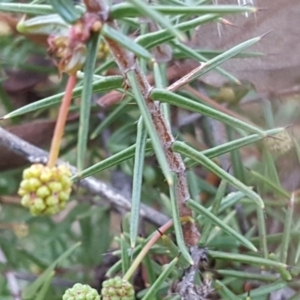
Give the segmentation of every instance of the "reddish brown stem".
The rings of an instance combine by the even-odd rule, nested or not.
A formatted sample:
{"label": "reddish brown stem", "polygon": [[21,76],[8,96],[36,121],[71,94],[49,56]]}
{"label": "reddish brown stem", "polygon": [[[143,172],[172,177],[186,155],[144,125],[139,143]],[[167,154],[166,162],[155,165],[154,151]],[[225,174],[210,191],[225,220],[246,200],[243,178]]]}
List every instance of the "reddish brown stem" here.
{"label": "reddish brown stem", "polygon": [[[190,197],[186,174],[186,169],[182,158],[178,153],[173,152],[172,147],[173,142],[175,141],[168,123],[163,114],[159,102],[149,98],[151,88],[152,88],[147,78],[141,70],[137,60],[135,59],[134,55],[123,48],[116,42],[109,38],[105,38],[106,42],[110,49],[121,71],[125,77],[128,71],[134,71],[139,85],[140,90],[145,100],[148,109],[150,113],[161,143],[166,155],[170,170],[176,174],[177,178],[176,195],[178,203],[180,217],[192,217],[192,210],[186,206],[185,203]],[[185,242],[187,246],[194,246],[198,244],[200,235],[195,223],[191,222],[187,222],[182,226]],[[109,20],[108,24],[117,30],[119,30],[115,22]],[[99,0],[98,3],[103,2]]]}
{"label": "reddish brown stem", "polygon": [[69,76],[64,96],[62,100],[61,106],[59,110],[59,113],[55,128],[54,134],[52,139],[50,151],[47,166],[51,167],[55,166],[59,154],[61,142],[63,135],[66,122],[68,114],[70,103],[71,103],[73,90],[76,84],[77,80],[76,74],[73,74]]}

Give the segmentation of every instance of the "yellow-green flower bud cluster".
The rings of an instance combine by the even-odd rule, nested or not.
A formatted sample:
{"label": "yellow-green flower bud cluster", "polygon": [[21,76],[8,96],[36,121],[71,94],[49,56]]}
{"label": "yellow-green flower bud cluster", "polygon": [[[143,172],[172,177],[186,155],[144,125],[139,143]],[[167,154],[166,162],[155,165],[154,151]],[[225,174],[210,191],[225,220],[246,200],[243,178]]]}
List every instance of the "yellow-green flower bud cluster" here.
{"label": "yellow-green flower bud cluster", "polygon": [[100,300],[100,297],[96,289],[91,288],[89,285],[85,285],[78,283],[76,283],[73,287],[67,290],[66,291],[63,296],[62,299],[63,300]]}
{"label": "yellow-green flower bud cluster", "polygon": [[101,292],[102,300],[134,300],[134,291],[133,287],[128,281],[123,279],[119,277],[114,277],[116,278],[109,279],[103,282]]}
{"label": "yellow-green flower bud cluster", "polygon": [[51,215],[55,214],[64,209],[70,196],[72,183],[71,180],[71,172],[68,166],[62,165],[51,167],[45,166],[41,164],[34,164],[23,171],[23,179],[20,184],[18,194],[22,197],[21,202],[22,205],[30,209],[30,212],[34,215],[39,215],[44,214]]}

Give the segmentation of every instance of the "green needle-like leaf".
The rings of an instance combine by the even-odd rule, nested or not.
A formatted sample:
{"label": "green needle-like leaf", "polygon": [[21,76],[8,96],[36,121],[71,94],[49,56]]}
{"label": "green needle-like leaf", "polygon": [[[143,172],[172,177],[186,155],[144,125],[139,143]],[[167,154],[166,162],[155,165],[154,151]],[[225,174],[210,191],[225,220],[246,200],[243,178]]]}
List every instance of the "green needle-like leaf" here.
{"label": "green needle-like leaf", "polygon": [[226,276],[230,277],[241,278],[241,279],[265,281],[276,281],[278,280],[278,276],[276,275],[265,273],[264,274],[252,273],[243,271],[227,270],[223,269],[225,270],[218,270],[218,274],[219,274],[226,277]]}
{"label": "green needle-like leaf", "polygon": [[[15,110],[4,116],[3,119],[7,119],[11,118],[31,112],[35,111],[40,109],[47,108],[60,102],[64,94],[65,93],[58,93],[58,94],[48,97]],[[107,77],[103,77],[100,79],[95,80],[92,84],[93,92],[99,92],[105,90],[110,90],[122,87],[123,82],[123,78],[120,76],[109,76]],[[75,88],[73,93],[73,97],[79,97],[84,87],[80,86]]]}
{"label": "green needle-like leaf", "polygon": [[[280,188],[281,186],[278,173],[277,170],[277,168],[275,164],[274,158],[272,154],[266,146],[267,145],[263,145],[262,154],[263,155],[262,158],[265,163],[265,169],[264,171],[267,177],[275,184]],[[274,138],[276,139],[276,135]]]}
{"label": "green needle-like leaf", "polygon": [[[284,289],[288,284],[287,282],[282,280],[277,280],[279,281],[266,285],[264,285],[258,288],[251,291],[251,298],[256,299],[258,298],[256,297],[268,296],[273,292]],[[241,294],[240,297],[246,297],[247,295],[245,292],[242,296]]]}
{"label": "green needle-like leaf", "polygon": [[29,34],[58,35],[67,36],[68,34],[69,28],[70,26],[57,14],[50,14],[52,15],[41,16],[35,17],[27,20],[21,19],[21,20],[17,25],[17,29],[20,33]]}
{"label": "green needle-like leaf", "polygon": [[[292,278],[291,274],[288,269],[283,267],[277,266],[276,269],[277,271],[280,275],[282,279],[286,281],[290,281]],[[268,258],[273,260],[277,262],[279,262],[279,258],[274,253],[270,253],[268,256]]]}
{"label": "green needle-like leaf", "polygon": [[218,280],[216,280],[215,285],[215,287],[218,292],[222,298],[222,299],[239,300],[240,298],[234,294],[229,289],[225,284]]}
{"label": "green needle-like leaf", "polygon": [[[257,11],[257,9],[253,7],[248,6],[230,5],[203,5],[193,6],[159,5],[154,5],[150,7],[163,14],[172,15],[191,15],[204,14],[217,13],[221,15],[225,14],[236,13],[242,13],[244,12],[253,13]],[[113,6],[111,10],[111,17],[114,18],[135,17],[140,15],[140,10],[133,4],[126,3],[122,3]]]}
{"label": "green needle-like leaf", "polygon": [[161,234],[161,240],[163,241],[163,245],[168,249],[170,253],[170,257],[173,257],[178,256],[178,262],[179,266],[185,269],[189,267],[189,263],[185,260],[183,256],[181,256],[177,245],[166,235],[165,234]]}
{"label": "green needle-like leaf", "polygon": [[169,185],[172,185],[172,177],[169,166],[167,161],[166,156],[157,133],[155,128],[151,117],[145,102],[145,100],[139,88],[135,73],[134,71],[129,71],[127,74],[127,78],[131,87],[136,101],[138,105],[144,121],[153,146],[153,148],[160,166],[167,181]]}
{"label": "green needle-like leaf", "polygon": [[129,259],[129,249],[128,244],[125,237],[124,232],[121,232],[120,242],[121,250],[121,255],[122,269],[122,273],[125,274],[129,268],[130,264]]}
{"label": "green needle-like leaf", "polygon": [[[149,49],[156,46],[173,39],[174,37],[168,30],[164,29],[145,34],[140,36],[135,39],[135,42],[141,45],[147,49]],[[187,21],[174,25],[174,28],[183,32],[195,28],[195,27],[213,20],[220,16],[213,14],[209,14]]]}
{"label": "green needle-like leaf", "polygon": [[[26,14],[31,15],[46,15],[56,13],[56,11],[53,7],[52,5],[42,4],[33,4],[17,3],[4,2],[0,3],[0,11],[11,12]],[[80,5],[76,5],[75,8],[77,12],[77,13],[80,17],[85,11],[84,7]],[[63,1],[65,0],[60,0]]]}
{"label": "green needle-like leaf", "polygon": [[[216,195],[212,205],[211,211],[211,215],[212,213],[215,217],[218,214],[221,203],[222,200],[226,191],[227,186],[227,182],[223,180],[220,184]],[[209,236],[212,227],[212,223],[210,222],[205,222],[202,232],[200,243],[203,245],[205,245]]]}
{"label": "green needle-like leaf", "polygon": [[55,268],[73,252],[81,243],[77,243],[70,248],[65,252],[58,258],[44,271],[42,275],[41,275],[32,283],[24,289],[22,295],[24,299],[35,299],[35,296],[38,291],[53,272]]}
{"label": "green needle-like leaf", "polygon": [[[246,183],[245,169],[243,165],[243,162],[241,157],[240,152],[238,149],[230,151],[230,154],[232,166],[234,176],[241,181]],[[227,139],[230,141],[235,139],[235,132],[230,127],[226,126],[227,135]]]}
{"label": "green needle-like leaf", "polygon": [[52,5],[55,10],[66,22],[71,24],[76,22],[81,16],[81,15],[77,10],[75,7],[74,2],[71,0],[50,0],[51,5]]}
{"label": "green needle-like leaf", "polygon": [[198,203],[193,200],[189,199],[186,203],[190,208],[198,213],[199,213],[206,216],[209,220],[210,221],[217,225],[227,233],[233,236],[239,241],[246,247],[252,251],[256,252],[258,251],[256,247],[246,238],[241,235],[217,217],[207,209]]}
{"label": "green needle-like leaf", "polygon": [[284,226],[284,228],[281,245],[280,250],[280,261],[284,263],[287,263],[288,251],[291,238],[290,234],[292,229],[293,224],[293,220],[294,208],[295,197],[294,192],[291,196],[291,198],[287,208]]}
{"label": "green needle-like leaf", "polygon": [[173,176],[173,180],[174,184],[170,187],[170,193],[171,205],[172,213],[173,225],[175,230],[176,240],[178,247],[181,252],[182,256],[186,259],[186,261],[192,265],[193,265],[193,260],[187,249],[184,239],[179,212],[178,202],[176,194],[177,184],[177,178],[175,173]]}
{"label": "green needle-like leaf", "polygon": [[[193,49],[195,52],[201,55],[207,59],[211,59],[223,53],[225,50],[224,51],[216,50],[209,50],[197,49]],[[236,55],[234,58],[255,58],[264,57],[265,55],[264,53],[258,52],[253,52],[247,51]],[[174,53],[173,57],[177,59],[182,59],[190,57],[191,56],[186,54],[188,53],[184,53],[178,50],[175,50]]]}
{"label": "green needle-like leaf", "polygon": [[227,124],[234,128],[239,128],[245,130],[249,132],[256,133],[264,135],[263,131],[255,127],[221,112],[202,104],[190,99],[166,90],[154,88],[151,93],[151,98],[157,100],[177,106],[195,112],[211,117],[217,120]]}
{"label": "green needle-like leaf", "polygon": [[55,13],[55,11],[51,5],[35,4],[12,3],[2,3],[4,2],[0,3],[0,11],[11,12],[27,14],[36,15],[44,15],[51,14]]}
{"label": "green needle-like leaf", "polygon": [[253,177],[255,181],[263,183],[267,186],[269,187],[270,191],[280,194],[282,196],[287,199],[290,199],[290,194],[275,183],[271,180],[265,176],[253,170],[249,170],[249,172]]}
{"label": "green needle-like leaf", "polygon": [[182,33],[175,28],[174,27],[165,16],[162,15],[154,9],[149,5],[142,1],[138,0],[129,0],[134,6],[134,7],[140,11],[142,15],[147,17],[153,21],[154,22],[161,25],[161,26],[165,28],[171,33],[175,36],[180,39],[184,39],[184,37]]}
{"label": "green needle-like leaf", "polygon": [[[203,151],[201,152],[209,158],[214,158],[226,153],[227,153],[233,150],[238,149],[255,142],[260,140],[267,136],[271,136],[276,134],[284,130],[284,128],[278,128],[267,131],[265,131],[263,136],[260,134],[255,134],[240,138],[212,148]],[[186,167],[190,168],[191,167],[197,165],[197,162],[189,158],[185,160]],[[176,149],[177,142],[178,143],[182,143],[178,141],[176,141],[173,145],[174,149]]]}
{"label": "green needle-like leaf", "polygon": [[92,101],[92,97],[93,89],[92,85],[93,79],[93,71],[95,66],[96,58],[98,50],[99,38],[100,37],[98,33],[93,33],[91,37],[87,44],[88,53],[85,65],[84,70],[85,75],[83,81],[83,86],[81,98],[80,111],[80,116],[78,136],[77,151],[77,168],[79,173],[84,169],[84,165],[86,154],[88,137],[90,118],[90,112]]}
{"label": "green needle-like leaf", "polygon": [[265,218],[265,214],[263,210],[259,207],[258,206],[256,210],[257,214],[257,219],[259,235],[260,245],[261,248],[263,253],[263,257],[266,258],[268,257],[268,251],[266,235],[267,235],[266,230]]}
{"label": "green needle-like leaf", "polygon": [[99,136],[103,129],[104,129],[120,115],[124,113],[125,109],[128,105],[129,102],[133,100],[132,99],[131,97],[126,97],[126,98],[122,100],[120,104],[111,112],[106,116],[104,120],[98,125],[92,133],[90,137],[90,139],[94,139],[98,136]]}
{"label": "green needle-like leaf", "polygon": [[250,188],[245,185],[230,174],[221,168],[202,153],[183,143],[176,142],[176,151],[197,161],[206,168],[241,191],[248,197],[254,201],[261,209],[264,208],[264,204],[260,196],[256,193]]}
{"label": "green needle-like leaf", "polygon": [[[167,83],[167,79],[165,75],[164,77],[163,74],[166,75],[166,71],[167,65],[164,63],[158,64],[156,61],[153,65],[153,72],[155,80],[155,86],[158,88],[163,88],[165,87]],[[169,125],[170,123],[171,117],[170,113],[170,109],[169,104],[165,103],[163,103],[161,107],[163,114]]]}
{"label": "green needle-like leaf", "polygon": [[[77,176],[73,176],[73,181],[79,180],[95,174],[116,165],[133,157],[134,156],[136,144],[131,146],[103,160],[86,169],[81,172],[80,177]],[[244,146],[259,140],[263,138],[263,136],[256,134],[254,134],[247,137],[242,138],[213,148],[202,151],[202,153],[209,158],[214,158],[231,151],[231,150],[240,148]],[[199,161],[188,158],[186,162],[187,167],[189,167],[199,164]],[[274,129],[264,132],[266,136],[275,134],[283,130],[283,128],[277,128],[279,129]],[[146,152],[150,152],[153,148],[149,139],[146,145]],[[180,148],[181,142],[175,141],[173,145],[173,150],[176,151],[178,144]]]}
{"label": "green needle-like leaf", "polygon": [[262,37],[257,37],[252,39],[251,39],[244,42],[230,49],[210,60],[205,63],[196,70],[195,70],[184,77],[180,80],[179,80],[171,86],[168,88],[171,90],[176,90],[180,88],[182,86],[189,83],[210,71],[214,69],[226,61],[232,58],[247,49],[260,41]]}
{"label": "green needle-like leaf", "polygon": [[138,235],[139,221],[139,215],[141,198],[141,194],[143,174],[143,169],[144,165],[146,144],[147,132],[146,128],[143,121],[142,117],[139,118],[137,129],[137,135],[135,153],[132,190],[132,200],[130,222],[130,246],[133,250],[136,244],[136,240]]}
{"label": "green needle-like leaf", "polygon": [[102,27],[101,33],[103,36],[109,38],[123,46],[125,48],[134,53],[139,57],[141,57],[149,60],[152,57],[150,53],[143,47],[135,42],[130,38],[125,35],[119,31],[116,30],[106,24]]}
{"label": "green needle-like leaf", "polygon": [[175,266],[178,261],[178,257],[176,257],[166,266],[165,267],[163,271],[157,279],[154,284],[152,284],[146,294],[142,299],[143,300],[155,299],[155,296],[159,290],[159,289],[162,284],[167,278],[168,276],[175,267]]}
{"label": "green needle-like leaf", "polygon": [[288,265],[275,261],[268,259],[262,258],[257,256],[253,256],[235,253],[229,253],[225,252],[208,250],[208,253],[210,257],[218,259],[223,259],[228,261],[245,263],[249,264],[256,265],[263,267],[268,267],[283,268],[287,269]]}
{"label": "green needle-like leaf", "polygon": [[51,284],[51,282],[55,274],[55,271],[51,271],[53,272],[49,273],[47,278],[45,278],[45,280],[38,293],[35,298],[35,300],[44,300],[49,289]]}
{"label": "green needle-like leaf", "polygon": [[[133,157],[135,153],[136,145],[136,144],[133,145],[99,162],[84,170],[79,174],[74,175],[72,178],[73,181],[76,181],[85,178],[109,168],[119,164],[124,161],[129,159]],[[152,146],[150,141],[148,141],[146,145],[146,151],[152,150]]]}

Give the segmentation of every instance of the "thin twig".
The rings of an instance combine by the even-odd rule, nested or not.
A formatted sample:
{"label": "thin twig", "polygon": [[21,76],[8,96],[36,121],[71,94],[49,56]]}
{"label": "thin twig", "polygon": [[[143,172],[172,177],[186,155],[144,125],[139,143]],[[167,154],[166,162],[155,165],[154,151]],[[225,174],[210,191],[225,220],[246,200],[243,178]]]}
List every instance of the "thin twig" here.
{"label": "thin twig", "polygon": [[59,154],[61,142],[64,132],[65,125],[67,120],[69,109],[69,107],[71,103],[73,90],[74,90],[77,80],[76,74],[73,74],[69,76],[66,88],[66,91],[64,95],[62,100],[60,109],[55,128],[54,133],[52,140],[51,145],[48,162],[48,167],[53,167],[56,163]]}
{"label": "thin twig", "polygon": [[[38,162],[46,162],[49,154],[45,151],[37,147],[30,144],[0,127],[0,144],[10,149],[10,150],[23,157],[29,162],[33,163]],[[122,195],[117,192],[107,184],[93,177],[82,179],[79,183],[79,185],[93,193],[99,195],[105,199],[109,201],[113,208],[119,211],[122,209],[130,210],[131,204],[129,200]],[[141,205],[140,215],[146,220],[152,223],[157,226],[160,226],[166,223],[170,219],[158,211],[151,208],[146,205]],[[74,167],[70,166],[73,173],[76,174],[78,170]]]}

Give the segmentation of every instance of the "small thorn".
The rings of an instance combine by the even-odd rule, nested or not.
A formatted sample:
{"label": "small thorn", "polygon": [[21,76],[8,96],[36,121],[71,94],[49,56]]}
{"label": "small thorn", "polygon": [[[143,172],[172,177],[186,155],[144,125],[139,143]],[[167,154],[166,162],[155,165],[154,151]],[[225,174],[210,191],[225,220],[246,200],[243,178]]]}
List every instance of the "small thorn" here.
{"label": "small thorn", "polygon": [[256,8],[256,12],[265,11],[267,11],[271,9],[267,7],[258,7],[260,8],[256,7],[255,10]]}
{"label": "small thorn", "polygon": [[[295,125],[295,123],[291,123],[291,124],[285,126],[284,129],[288,129],[293,126]],[[1,119],[0,118],[0,120],[1,120]]]}
{"label": "small thorn", "polygon": [[229,174],[230,169],[232,168],[232,164],[229,164],[226,170]]}
{"label": "small thorn", "polygon": [[269,31],[265,33],[259,37],[261,39],[273,31],[274,30],[269,30]]}
{"label": "small thorn", "polygon": [[230,26],[238,28],[240,27],[238,26],[226,19],[222,18],[221,17],[221,21],[220,21],[223,25]]}

